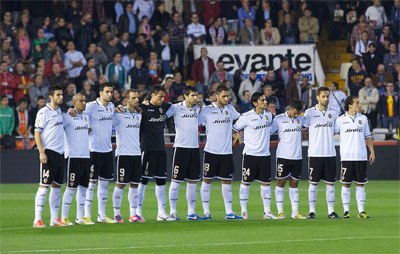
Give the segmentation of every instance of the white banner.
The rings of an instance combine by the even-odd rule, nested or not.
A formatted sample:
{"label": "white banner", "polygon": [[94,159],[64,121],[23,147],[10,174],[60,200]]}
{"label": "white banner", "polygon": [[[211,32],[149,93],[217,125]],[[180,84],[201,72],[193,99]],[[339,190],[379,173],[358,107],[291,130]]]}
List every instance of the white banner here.
{"label": "white banner", "polygon": [[315,82],[315,71],[318,70],[317,79],[321,85],[325,78],[318,54],[313,44],[309,44],[307,45],[291,45],[269,46],[206,46],[198,45],[194,46],[194,53],[195,59],[200,57],[200,49],[204,47],[208,49],[208,56],[213,59],[215,63],[219,60],[223,60],[226,71],[232,74],[239,68],[243,68],[243,74],[249,74],[251,69],[256,69],[258,76],[265,76],[267,67],[273,65],[275,70],[280,68],[282,58],[288,58],[290,66],[293,68],[301,70],[303,76],[307,76],[313,85]]}

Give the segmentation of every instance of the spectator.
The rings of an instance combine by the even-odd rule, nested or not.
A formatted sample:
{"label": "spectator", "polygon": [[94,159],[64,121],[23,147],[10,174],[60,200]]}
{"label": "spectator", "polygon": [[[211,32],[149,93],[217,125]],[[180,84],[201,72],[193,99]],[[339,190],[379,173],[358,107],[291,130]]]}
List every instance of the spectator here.
{"label": "spectator", "polygon": [[341,115],[345,113],[344,107],[344,103],[347,97],[345,93],[339,89],[339,84],[336,82],[332,82],[330,88],[329,86],[330,91],[329,98],[329,108],[336,111],[338,115]]}
{"label": "spectator", "polygon": [[4,95],[1,95],[0,119],[0,141],[1,149],[14,149],[15,147],[15,139],[12,135],[12,134],[14,130],[15,122],[15,118],[14,113],[10,106],[8,105],[9,101],[8,97]]}
{"label": "spectator", "polygon": [[79,93],[85,96],[87,102],[95,101],[97,97],[96,93],[95,92],[92,88],[92,86],[89,80],[85,80],[81,83],[83,84],[83,88]]}
{"label": "spectator", "polygon": [[365,15],[361,15],[359,19],[359,23],[354,26],[351,31],[350,43],[351,51],[354,52],[355,52],[355,50],[356,42],[360,40],[362,35],[362,32],[367,31],[369,38],[367,39],[374,42],[376,38],[373,27],[369,24],[366,22],[366,18]]}
{"label": "spectator", "polygon": [[182,74],[178,70],[174,72],[172,87],[173,91],[174,89],[174,94],[177,96],[183,95],[183,92],[187,85],[186,83],[182,81]]}
{"label": "spectator", "polygon": [[122,104],[123,100],[123,98],[120,90],[118,89],[114,89],[113,92],[113,99],[112,101],[115,107],[117,107]]}
{"label": "spectator", "polygon": [[67,50],[67,42],[69,41],[73,41],[74,38],[73,37],[69,29],[67,28],[66,23],[64,18],[59,18],[57,22],[57,26],[55,30],[55,36],[58,44],[64,52],[65,51]]}
{"label": "spectator", "polygon": [[213,72],[209,79],[208,84],[215,83],[213,82],[218,82],[222,83],[225,80],[229,80],[232,85],[234,83],[231,75],[226,71],[225,72],[224,63],[222,60],[220,60],[216,62],[217,70]]}
{"label": "spectator", "polygon": [[121,33],[120,40],[117,46],[119,51],[123,57],[124,56],[127,55],[132,49],[133,47],[131,43],[129,41],[129,33],[127,32]]}
{"label": "spectator", "polygon": [[28,92],[30,100],[31,106],[30,104],[31,108],[32,108],[36,107],[38,103],[37,104],[37,99],[40,95],[41,96],[45,98],[48,98],[48,95],[49,87],[45,85],[42,75],[35,75],[34,78],[34,85],[30,88]]}
{"label": "spectator", "polygon": [[275,105],[275,109],[280,110],[280,106],[279,101],[277,97],[273,95],[273,89],[271,85],[265,85],[263,88],[264,95],[266,96],[267,102],[274,102]]}
{"label": "spectator", "polygon": [[140,34],[144,34],[146,35],[145,39],[150,43],[150,42],[152,39],[152,37],[155,32],[155,31],[152,30],[150,25],[149,22],[149,18],[147,16],[143,16],[141,20],[141,23],[139,27],[138,32]]}
{"label": "spectator", "polygon": [[378,41],[380,50],[384,52],[385,53],[390,52],[390,44],[393,40],[393,34],[391,31],[390,25],[384,25],[382,32],[382,33],[378,39],[379,39]]}
{"label": "spectator", "polygon": [[233,105],[236,109],[238,100],[232,88],[233,86],[233,85],[230,80],[226,80],[228,79],[224,80],[221,82],[217,82],[224,85],[229,89],[229,104],[230,102],[232,106]]}
{"label": "spectator", "polygon": [[92,17],[96,17],[96,21],[95,19],[94,21],[96,24],[100,22],[105,22],[105,13],[104,4],[103,0],[83,0],[82,5],[82,12],[86,14],[87,13],[92,15]]}
{"label": "spectator", "polygon": [[[36,121],[36,118],[38,111],[46,105],[46,100],[43,96],[39,96],[35,101],[37,102],[35,107],[31,107],[31,109],[29,111],[29,118],[32,124],[33,122],[33,125]],[[31,128],[31,134],[34,135],[34,128]],[[32,106],[32,105],[33,104],[29,105]]]}
{"label": "spectator", "polygon": [[395,64],[400,61],[400,52],[397,51],[397,47],[395,42],[391,42],[389,46],[389,48],[390,52],[385,54],[384,56],[384,60],[383,62],[387,71],[392,73],[393,72],[395,71]]}
{"label": "spectator", "polygon": [[165,4],[165,10],[169,13],[178,12],[181,16],[183,12],[183,5],[182,0],[164,0]]}
{"label": "spectator", "polygon": [[30,52],[31,46],[31,42],[24,28],[19,28],[17,34],[16,41],[17,45],[16,50],[18,56],[22,61],[29,60],[31,56]]}
{"label": "spectator", "polygon": [[383,62],[383,58],[381,54],[379,54],[376,50],[376,44],[372,42],[372,43],[369,44],[367,52],[362,55],[363,63],[364,63],[366,67],[366,72],[367,70],[368,74],[372,76],[372,75],[376,74],[377,70],[379,64]]}
{"label": "spectator", "polygon": [[368,75],[366,72],[361,69],[361,64],[359,60],[357,59],[353,59],[352,62],[352,67],[349,71],[347,81],[348,79],[348,87],[351,96],[358,96],[359,91],[364,85],[364,80]]}
{"label": "spectator", "polygon": [[[398,0],[394,0],[391,8],[390,15],[390,21],[392,22],[393,30],[394,32],[395,30],[394,36],[397,38],[395,38],[398,42],[400,39],[400,1]],[[397,30],[397,35],[396,33]]]}
{"label": "spectator", "polygon": [[151,19],[150,18],[150,23],[153,29],[155,29],[154,40],[157,41],[161,39],[161,33],[162,31],[166,31],[170,20],[170,13],[166,12],[165,9],[165,5],[164,1],[159,1],[157,4],[157,9],[155,10],[153,15]]}
{"label": "spectator", "polygon": [[[98,33],[95,34],[94,40],[97,44],[100,47],[106,44],[107,44],[107,42],[111,36],[112,35],[107,24],[107,23],[104,22],[99,24]],[[118,29],[121,34],[124,31],[121,31]]]}
{"label": "spectator", "polygon": [[377,73],[373,76],[373,84],[378,90],[380,95],[385,92],[385,87],[384,85],[389,82],[392,83],[394,82],[392,74],[386,71],[385,72],[385,68],[383,64],[379,64],[377,69]]}
{"label": "spectator", "polygon": [[61,72],[66,72],[66,69],[62,59],[62,56],[60,51],[54,51],[51,59],[45,65],[44,77],[49,77],[52,73],[52,69],[54,64],[58,64]]}
{"label": "spectator", "polygon": [[207,43],[209,44],[213,44],[214,46],[221,45],[226,43],[226,34],[224,29],[222,25],[222,19],[219,17],[215,19],[213,24],[209,29],[209,39]]}
{"label": "spectator", "polygon": [[51,75],[47,78],[48,81],[50,86],[58,85],[64,88],[65,88],[69,81],[68,75],[64,72],[61,71],[61,69],[60,64],[56,63],[52,65],[52,71]]}
{"label": "spectator", "polygon": [[[353,4],[349,4],[347,9],[346,20],[347,35],[348,37],[353,34],[352,33],[352,32],[357,25],[356,24],[358,19],[357,17],[357,13],[356,6]],[[350,40],[351,49],[352,48],[354,48],[355,44]],[[365,17],[364,15],[360,15],[364,17],[364,25],[365,23]],[[354,52],[354,49],[351,51]]]}
{"label": "spectator", "polygon": [[254,26],[252,20],[248,18],[247,17],[244,21],[244,26],[240,29],[239,34],[239,38],[240,44],[245,45],[259,45],[260,40],[260,36],[259,32],[258,27]]}
{"label": "spectator", "polygon": [[44,58],[44,56],[43,52],[45,48],[47,48],[48,43],[48,39],[44,37],[44,32],[43,28],[39,28],[38,30],[37,28],[37,36],[33,41],[33,57],[35,62],[39,59]]}
{"label": "spectator", "polygon": [[221,16],[220,2],[216,0],[205,0],[207,1],[203,1],[203,9],[202,13],[203,17],[203,21],[206,28],[208,28],[213,25],[214,21]]}
{"label": "spectator", "polygon": [[[137,55],[136,51],[135,49],[131,49],[129,53],[128,51],[128,54],[122,57],[122,64],[124,67],[127,73],[135,66],[135,58]],[[138,38],[142,37],[143,38],[145,37],[143,37],[139,35]],[[144,40],[146,39],[142,39]],[[140,54],[139,55],[140,57]]]}
{"label": "spectator", "polygon": [[77,26],[76,25],[75,38],[75,42],[77,50],[83,52],[81,53],[86,54],[88,50],[89,45],[93,42],[94,42],[94,28],[92,24],[92,16],[89,14],[85,14],[79,22]]}
{"label": "spectator", "polygon": [[294,71],[292,76],[289,81],[285,90],[286,90],[286,100],[287,104],[289,104],[294,100],[300,100],[301,98],[301,71],[297,70],[295,71]]}
{"label": "spectator", "polygon": [[341,7],[340,3],[336,3],[335,5],[335,9],[333,10],[332,20],[330,20],[331,30],[330,28],[329,39],[332,40],[336,40],[341,39],[342,35],[342,27],[344,23],[344,11]]}
{"label": "spectator", "polygon": [[67,109],[73,107],[73,103],[72,100],[73,96],[77,93],[76,86],[74,83],[69,83],[67,86],[63,95],[63,102],[62,109],[65,111],[69,110]]}
{"label": "spectator", "polygon": [[361,57],[362,55],[363,54],[367,52],[369,44],[370,44],[373,42],[369,40],[368,32],[364,31],[363,33],[362,31],[361,39],[357,41],[355,48],[355,55]]}
{"label": "spectator", "polygon": [[248,79],[245,80],[241,83],[239,91],[239,96],[242,101],[244,99],[243,95],[243,91],[248,90],[250,93],[250,97],[253,93],[258,92],[261,90],[261,81],[258,80],[256,70],[252,69],[250,72]]}
{"label": "spectator", "polygon": [[115,23],[117,24],[119,23],[119,19],[120,17],[124,12],[124,4],[126,4],[126,0],[117,0],[114,6],[115,16]]}
{"label": "spectator", "polygon": [[377,89],[373,86],[372,80],[370,77],[366,77],[364,81],[365,86],[359,91],[359,99],[361,110],[362,113],[366,115],[371,124],[371,129],[375,129],[377,126],[377,104],[379,100],[379,93]]}
{"label": "spectator", "polygon": [[137,89],[137,83],[142,83],[146,85],[147,86],[149,82],[149,75],[147,70],[143,65],[144,61],[142,57],[140,56],[136,56],[135,61],[135,66],[129,71],[130,83],[130,87],[136,89]]}
{"label": "spectator", "polygon": [[106,44],[102,45],[102,47],[103,51],[107,58],[107,61],[110,62],[113,60],[113,55],[116,53],[121,53],[119,52],[118,43],[119,41],[117,37],[112,36],[112,37],[109,38]]}
{"label": "spectator", "polygon": [[15,83],[13,74],[6,69],[8,69],[8,65],[5,61],[1,61],[0,68],[0,82],[1,86],[0,93],[1,96],[7,96],[8,100],[6,105],[10,104],[12,107],[14,104],[14,92],[15,92],[17,88],[17,84]]}
{"label": "spectator", "polygon": [[21,12],[20,21],[17,23],[16,27],[17,31],[20,29],[22,29],[26,31],[26,33],[29,38],[29,39],[33,40],[35,33],[34,25],[30,17],[29,13],[26,9]]}
{"label": "spectator", "polygon": [[150,53],[152,50],[153,49],[149,41],[147,40],[146,39],[146,35],[144,34],[139,34],[137,38],[137,42],[135,45],[135,47],[137,54],[143,58],[145,62],[149,59],[150,55]]}
{"label": "spectator", "polygon": [[272,86],[273,94],[280,97],[285,95],[285,86],[279,75],[276,73],[273,66],[269,66],[268,68],[267,66],[267,73],[263,80],[264,84],[262,85],[270,85]]}
{"label": "spectator", "polygon": [[149,91],[146,87],[147,86],[143,83],[139,83],[141,82],[137,83],[137,90],[139,95],[139,99],[140,97],[142,101],[147,95]]}
{"label": "spectator", "polygon": [[67,47],[68,51],[65,54],[64,59],[64,63],[66,68],[68,72],[68,75],[71,81],[74,82],[78,79],[81,71],[84,65],[86,65],[86,60],[83,55],[82,52],[78,51],[75,50],[75,46],[73,41],[68,41],[67,43]]}
{"label": "spectator", "polygon": [[166,90],[166,94],[164,98],[164,103],[169,103],[169,102],[173,103],[175,101],[176,97],[172,88],[172,81],[173,79],[169,74],[165,79],[163,84],[161,85],[164,86]]}
{"label": "spectator", "polygon": [[158,51],[157,52],[160,57],[162,64],[162,74],[164,75],[172,73],[172,67],[175,65],[173,64],[171,54],[172,56],[171,48],[169,42],[170,38],[168,32],[163,32],[161,35],[161,39],[160,41],[156,43],[156,47],[154,48]]}
{"label": "spectator", "polygon": [[242,5],[243,6],[238,9],[238,14],[239,24],[240,28],[243,28],[245,25],[245,19],[247,18],[251,20],[253,24],[254,21],[255,23],[256,15],[256,11],[254,7],[249,5],[249,0],[243,0],[241,1]]}
{"label": "spectator", "polygon": [[289,59],[285,57],[281,61],[281,67],[276,71],[276,75],[278,76],[280,80],[282,80],[285,87],[285,89],[288,85],[290,79],[293,75],[294,73],[294,69],[291,67],[290,66]]}
{"label": "spectator", "polygon": [[51,18],[47,16],[47,17],[44,18],[42,23],[42,27],[44,31],[44,35],[48,40],[55,37],[55,33],[53,28],[53,24],[51,22]]}
{"label": "spectator", "polygon": [[[202,13],[203,11],[203,1],[198,1],[190,0],[188,1],[183,1],[183,8],[182,19],[185,24],[189,24],[191,21],[191,15],[194,13]],[[223,7],[224,2],[229,2],[230,5],[231,3],[231,1],[219,1],[220,3],[220,9],[223,10],[224,10],[224,15],[226,11]]]}
{"label": "spectator", "polygon": [[85,55],[86,59],[93,58],[95,61],[95,65],[96,67],[99,71],[105,68],[107,64],[108,61],[106,56],[101,48],[96,46],[96,43],[90,43],[89,47],[88,48],[88,53]]}
{"label": "spectator", "polygon": [[195,60],[191,70],[191,75],[196,85],[196,88],[199,93],[205,94],[208,89],[208,81],[210,76],[215,70],[214,60],[208,57],[208,53],[207,49],[204,47],[200,49],[201,56],[197,59]]}
{"label": "spectator", "polygon": [[14,72],[14,82],[16,86],[16,89],[14,93],[14,99],[16,102],[27,95],[29,89],[33,84],[33,83],[30,76],[25,70],[25,69],[24,65],[20,62],[16,65],[16,68]]}
{"label": "spectator", "polygon": [[395,66],[395,71],[392,73],[394,81],[398,82],[397,80],[399,79],[400,75],[400,61],[398,61]]}
{"label": "spectator", "polygon": [[61,57],[61,59],[64,54],[62,50],[57,44],[57,40],[53,37],[54,38],[50,38],[48,42],[48,46],[44,49],[43,55],[46,62],[46,63],[51,60],[51,59],[54,55],[52,54],[55,52],[60,52]]}
{"label": "spectator", "polygon": [[[309,82],[309,80],[307,76],[303,76],[301,80],[301,85],[300,83],[301,89],[301,100],[304,106],[304,109],[306,109],[311,107],[316,104],[311,100],[310,102],[310,98],[312,98],[316,96],[312,96],[312,86]],[[311,90],[311,94],[310,96],[310,92]]]}
{"label": "spectator", "polygon": [[261,35],[261,41],[263,45],[279,45],[281,40],[281,37],[278,29],[274,27],[272,27],[272,21],[271,19],[267,19],[265,22],[265,27],[260,31]]}
{"label": "spectator", "polygon": [[199,18],[197,13],[193,13],[192,16],[191,21],[192,19],[192,23],[187,26],[187,28],[186,32],[189,37],[188,43],[190,44],[192,41],[196,41],[198,39],[202,42],[206,41],[205,40],[206,34],[206,30],[204,25],[199,23]]}
{"label": "spectator", "polygon": [[384,25],[387,21],[387,18],[385,10],[383,6],[381,6],[381,0],[373,0],[373,5],[372,5],[366,9],[365,15],[367,19],[373,26],[375,31],[375,35],[379,38],[381,33],[382,33],[382,29]]}
{"label": "spectator", "polygon": [[245,89],[242,93],[242,98],[240,105],[240,113],[244,113],[252,109],[253,107],[250,101],[251,95],[250,91],[246,90]]}
{"label": "spectator", "polygon": [[151,86],[161,84],[162,79],[161,76],[161,69],[162,63],[160,59],[158,59],[158,55],[156,50],[155,52],[154,50],[150,52],[150,58],[147,63],[147,67],[149,76],[149,82]]}
{"label": "spectator", "polygon": [[[101,75],[101,74],[100,70],[96,68],[96,67],[95,59],[91,57],[88,58],[87,59],[87,65],[82,68],[82,70],[80,74],[80,79],[83,80],[87,78],[87,75],[88,71],[92,72],[94,76],[94,81],[97,81],[99,76]],[[79,88],[78,90],[80,90]]]}
{"label": "spectator", "polygon": [[82,11],[81,7],[79,5],[77,0],[71,0],[67,10],[66,17],[67,21],[73,24],[74,27],[78,27],[83,14]]}
{"label": "spectator", "polygon": [[137,0],[135,2],[134,0],[133,11],[134,14],[138,13],[138,19],[141,20],[142,20],[144,16],[148,17],[148,19],[151,19],[152,16],[154,11],[154,5],[152,0]]}
{"label": "spectator", "polygon": [[299,34],[298,27],[292,23],[292,17],[290,14],[286,14],[284,17],[282,26],[280,24],[279,32],[281,36],[281,40],[282,44],[295,44],[297,43]]}
{"label": "spectator", "polygon": [[169,43],[171,51],[171,62],[174,63],[177,56],[178,60],[178,66],[177,68],[181,71],[179,72],[183,72],[184,62],[185,48],[184,44],[185,34],[185,29],[184,25],[181,21],[180,15],[177,11],[172,14],[172,19],[167,27],[170,37]]}
{"label": "spectator", "polygon": [[[283,0],[282,3],[282,8],[278,13],[278,25],[280,28],[283,24],[288,23],[284,20],[287,19],[292,21],[290,22],[296,22],[296,12],[290,9],[290,6],[289,1],[285,0]],[[289,15],[288,19],[287,17],[286,19],[286,15]],[[282,33],[281,34],[282,36]]]}
{"label": "spectator", "polygon": [[382,122],[382,127],[390,129],[390,130],[398,128],[399,112],[400,106],[399,101],[400,97],[399,93],[395,92],[393,83],[388,83],[386,86],[386,92],[380,96],[380,98],[378,104],[378,112]]}
{"label": "spectator", "polygon": [[[275,10],[272,8],[269,0],[262,0],[258,2],[257,1],[257,6],[255,23],[254,23],[259,29],[260,30],[264,28],[265,23],[268,19],[273,20],[273,23],[277,23],[277,16]],[[258,5],[262,4],[261,5],[261,6]]]}
{"label": "spectator", "polygon": [[27,111],[28,105],[28,98],[24,97],[19,100],[19,104],[16,108],[14,112],[15,120],[15,131],[14,129],[15,135],[16,135],[21,137],[24,151],[25,150],[30,149],[30,135],[33,123],[29,118],[28,109]]}
{"label": "spectator", "polygon": [[15,31],[15,27],[12,18],[12,13],[9,11],[5,11],[3,15],[3,20],[0,24],[0,29],[1,33],[3,33],[5,37],[12,37],[13,35],[13,31]]}
{"label": "spectator", "polygon": [[125,87],[126,72],[125,68],[121,65],[121,54],[117,52],[113,54],[113,62],[107,65],[105,73],[109,82],[113,83],[119,89],[124,89]]}
{"label": "spectator", "polygon": [[1,43],[1,50],[0,54],[1,58],[4,56],[9,56],[11,64],[13,65],[17,63],[17,57],[14,50],[11,46],[11,39],[3,39]]}
{"label": "spectator", "polygon": [[318,39],[319,27],[318,19],[312,16],[312,12],[311,8],[307,7],[304,12],[304,16],[300,17],[298,21],[298,26],[300,33],[300,42],[303,43],[314,43],[318,42],[319,38]]}

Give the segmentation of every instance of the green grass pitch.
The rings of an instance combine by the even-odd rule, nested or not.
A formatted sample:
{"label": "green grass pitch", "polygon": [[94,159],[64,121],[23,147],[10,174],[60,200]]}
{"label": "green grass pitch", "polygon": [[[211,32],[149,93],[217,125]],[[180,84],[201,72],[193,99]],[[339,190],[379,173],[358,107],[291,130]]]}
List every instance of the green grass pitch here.
{"label": "green grass pitch", "polygon": [[[367,220],[356,219],[355,190],[352,186],[351,203],[351,219],[327,220],[325,194],[325,187],[321,184],[318,191],[317,220],[289,220],[262,221],[262,205],[257,182],[251,186],[248,208],[249,221],[225,221],[220,182],[215,182],[212,187],[211,208],[214,221],[185,221],[186,210],[185,183],[181,186],[178,206],[181,222],[156,222],[157,210],[153,184],[148,185],[143,212],[147,222],[142,224],[130,223],[111,225],[76,226],[61,228],[32,229],[34,210],[34,198],[37,188],[37,184],[0,184],[0,253],[180,253],[376,253],[400,253],[400,181],[370,181],[366,188],[367,194],[366,210],[372,218]],[[308,210],[307,193],[308,183],[303,180],[300,184],[300,212],[306,216]],[[239,183],[235,182],[233,186],[233,207],[236,212],[240,212],[238,193]],[[129,210],[127,199],[127,190],[125,190],[121,213],[124,219],[128,219]],[[336,184],[336,210],[339,215],[343,213],[340,196],[340,185]],[[114,184],[110,184],[109,192],[110,196],[107,206],[109,216],[113,216],[111,197]],[[286,186],[285,201],[286,217],[290,216],[290,203]],[[47,201],[44,213],[44,222],[49,225],[49,209]],[[75,199],[71,208],[70,219],[75,220]],[[197,212],[201,214],[200,194],[198,195]],[[91,214],[96,214],[97,203],[96,199]],[[276,207],[272,197],[272,209],[276,214]],[[273,191],[276,183],[272,183]]]}

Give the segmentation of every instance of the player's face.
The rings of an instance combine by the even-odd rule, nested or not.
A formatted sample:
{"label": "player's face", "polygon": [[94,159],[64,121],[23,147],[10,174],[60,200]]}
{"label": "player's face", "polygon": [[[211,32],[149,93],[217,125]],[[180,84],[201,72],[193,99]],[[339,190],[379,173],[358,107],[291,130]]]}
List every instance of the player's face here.
{"label": "player's face", "polygon": [[198,93],[196,92],[190,92],[190,94],[189,95],[185,95],[185,101],[187,106],[192,107],[197,103],[197,99]]}
{"label": "player's face", "polygon": [[74,105],[75,108],[79,111],[84,111],[86,107],[86,100],[85,96],[79,96]]}
{"label": "player's face", "polygon": [[220,104],[224,106],[228,104],[229,100],[229,92],[227,91],[221,91],[220,93],[216,95],[217,101]]}
{"label": "player's face", "polygon": [[101,99],[106,101],[107,102],[111,102],[111,101],[113,97],[113,88],[111,87],[104,87],[103,91],[100,91],[100,97]]}
{"label": "player's face", "polygon": [[361,108],[360,107],[359,99],[358,98],[354,98],[356,99],[353,99],[353,103],[349,106],[349,110],[353,112],[360,112]]}
{"label": "player's face", "polygon": [[300,111],[297,110],[293,108],[289,108],[288,112],[288,116],[291,118],[296,118],[300,115]]}
{"label": "player's face", "polygon": [[130,92],[129,95],[129,102],[128,100],[129,106],[134,108],[138,107],[139,103],[139,96],[138,92]]}
{"label": "player's face", "polygon": [[161,106],[163,104],[165,96],[166,95],[164,91],[160,91],[156,94],[152,94],[151,97],[151,103],[156,106]]}
{"label": "player's face", "polygon": [[56,90],[52,96],[50,94],[50,100],[54,102],[57,105],[61,105],[63,102],[63,94],[62,90]]}
{"label": "player's face", "polygon": [[325,107],[327,107],[329,103],[329,94],[331,94],[327,91],[321,91],[319,95],[317,95],[317,99],[318,103],[319,104]]}
{"label": "player's face", "polygon": [[259,97],[256,104],[255,105],[257,109],[267,109],[268,106],[267,101],[265,95],[264,95],[260,97]]}

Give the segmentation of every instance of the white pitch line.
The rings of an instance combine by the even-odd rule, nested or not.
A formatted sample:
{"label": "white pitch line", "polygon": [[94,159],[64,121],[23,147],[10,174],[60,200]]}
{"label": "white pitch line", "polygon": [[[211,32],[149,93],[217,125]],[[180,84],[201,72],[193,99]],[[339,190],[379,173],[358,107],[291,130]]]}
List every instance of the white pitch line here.
{"label": "white pitch line", "polygon": [[239,242],[221,243],[215,243],[193,244],[171,245],[148,245],[138,246],[116,247],[110,247],[88,248],[66,249],[58,249],[36,250],[19,250],[15,251],[3,252],[1,253],[39,253],[62,252],[90,251],[119,250],[139,249],[154,248],[164,248],[187,247],[198,247],[221,246],[248,245],[259,244],[268,244],[285,243],[308,242],[338,241],[345,240],[357,240],[380,239],[399,239],[400,236],[389,236],[387,237],[355,237],[333,238],[329,238],[305,239],[283,240],[279,240],[247,242],[237,243]]}

